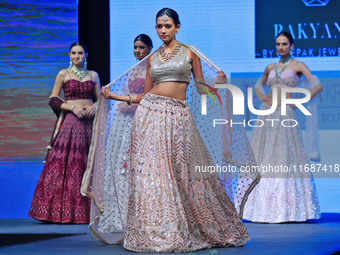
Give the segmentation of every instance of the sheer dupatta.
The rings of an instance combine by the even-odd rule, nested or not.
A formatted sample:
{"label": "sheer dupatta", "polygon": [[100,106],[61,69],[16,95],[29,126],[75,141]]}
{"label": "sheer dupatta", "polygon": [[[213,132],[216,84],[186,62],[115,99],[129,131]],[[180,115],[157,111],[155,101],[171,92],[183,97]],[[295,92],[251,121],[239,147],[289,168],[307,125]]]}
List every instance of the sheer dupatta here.
{"label": "sheer dupatta", "polygon": [[[310,160],[319,162],[321,161],[321,157],[319,143],[319,138],[318,115],[316,99],[314,96],[306,105],[307,109],[311,114],[311,116],[306,116],[306,146],[305,146]],[[309,83],[306,78],[300,79],[299,86],[308,90],[311,91],[311,89],[320,84],[320,79],[315,75],[311,77]]]}
{"label": "sheer dupatta", "polygon": [[[81,192],[92,199],[90,229],[96,238],[106,243],[116,243],[123,239],[126,227],[128,203],[130,193],[129,184],[129,156],[131,125],[135,109],[129,108],[126,103],[112,100],[107,100],[101,95],[94,123],[92,142],[89,154],[87,169],[84,175]],[[198,129],[214,161],[215,166],[197,166],[201,167],[210,167],[210,171],[218,171],[232,202],[234,202],[238,212],[242,215],[243,209],[247,196],[258,180],[258,172],[241,171],[241,166],[255,166],[256,163],[244,129],[242,125],[238,125],[231,128],[229,124],[220,125],[213,127],[214,119],[219,119],[241,121],[236,116],[232,116],[232,100],[231,95],[227,89],[216,89],[222,103],[215,105],[213,99],[207,101],[208,114],[202,115],[201,110],[202,97],[198,92],[194,80],[190,80],[187,93],[187,99]],[[129,93],[143,93],[142,81],[145,74],[147,59],[152,53],[121,76],[109,84],[111,91],[119,95],[125,95]],[[206,84],[214,87],[219,69],[197,49],[189,45],[182,44],[200,57],[204,76]]]}

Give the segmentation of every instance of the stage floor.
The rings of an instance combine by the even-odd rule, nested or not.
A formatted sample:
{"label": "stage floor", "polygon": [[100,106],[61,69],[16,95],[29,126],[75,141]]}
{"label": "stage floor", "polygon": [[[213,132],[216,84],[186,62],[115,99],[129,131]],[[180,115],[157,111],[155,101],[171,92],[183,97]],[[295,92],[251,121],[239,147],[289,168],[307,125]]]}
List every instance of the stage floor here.
{"label": "stage floor", "polygon": [[[303,223],[275,224],[260,224],[245,222],[247,228],[251,236],[251,240],[247,242],[245,246],[234,248],[214,248],[190,253],[191,255],[228,254],[291,254],[334,254],[340,251],[340,214],[332,213],[324,213],[320,220]],[[50,224],[44,223],[31,219],[0,219],[0,254],[14,254],[18,255],[25,254],[46,254],[50,255],[59,254],[73,254],[85,255],[90,254],[97,255],[116,254],[133,254],[119,245],[106,245],[93,238],[88,229],[87,225],[57,224]]]}

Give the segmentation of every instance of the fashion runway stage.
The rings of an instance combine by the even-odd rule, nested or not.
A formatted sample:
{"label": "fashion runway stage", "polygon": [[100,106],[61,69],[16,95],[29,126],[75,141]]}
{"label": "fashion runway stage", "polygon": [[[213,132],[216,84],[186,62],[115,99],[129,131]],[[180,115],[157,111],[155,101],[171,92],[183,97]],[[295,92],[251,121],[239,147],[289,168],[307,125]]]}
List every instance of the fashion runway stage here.
{"label": "fashion runway stage", "polygon": [[[251,240],[247,242],[245,246],[234,248],[214,248],[207,250],[197,251],[190,254],[198,254],[204,255],[213,254],[274,254],[337,254],[340,250],[340,214],[330,213],[323,213],[321,220],[304,223],[274,224],[258,224],[247,222],[245,224],[251,236]],[[44,223],[31,219],[0,219],[0,254],[14,254],[18,255],[25,254],[46,254],[50,255],[57,254],[79,254],[83,255],[92,254],[96,255],[117,254],[131,254],[131,252],[126,250],[120,245],[106,245],[94,239],[90,233],[86,224],[79,225],[67,224],[54,224]]]}

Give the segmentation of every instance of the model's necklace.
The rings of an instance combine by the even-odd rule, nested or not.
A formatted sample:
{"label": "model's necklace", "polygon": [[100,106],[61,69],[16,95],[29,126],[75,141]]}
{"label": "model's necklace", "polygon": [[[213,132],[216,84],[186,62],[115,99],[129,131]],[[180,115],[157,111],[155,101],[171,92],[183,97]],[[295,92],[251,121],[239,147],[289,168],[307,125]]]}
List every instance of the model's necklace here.
{"label": "model's necklace", "polygon": [[179,51],[181,49],[181,45],[178,41],[175,47],[171,52],[167,53],[165,52],[164,45],[160,48],[160,55],[162,59],[164,62],[168,62],[171,59],[176,56],[176,55]]}
{"label": "model's necklace", "polygon": [[[291,62],[292,59],[291,56],[287,63],[285,65],[279,73],[277,70],[278,66],[278,62],[276,65],[275,73],[276,83],[277,84],[279,83],[279,79],[280,79],[282,73],[290,62]],[[283,58],[281,58],[279,62],[281,62],[281,59]]]}
{"label": "model's necklace", "polygon": [[81,80],[88,75],[88,71],[87,69],[83,67],[79,68],[74,65],[73,65],[69,68],[72,73]]}
{"label": "model's necklace", "polygon": [[286,57],[288,58],[281,57],[279,61],[281,63],[285,63],[291,60],[293,58],[290,56]]}

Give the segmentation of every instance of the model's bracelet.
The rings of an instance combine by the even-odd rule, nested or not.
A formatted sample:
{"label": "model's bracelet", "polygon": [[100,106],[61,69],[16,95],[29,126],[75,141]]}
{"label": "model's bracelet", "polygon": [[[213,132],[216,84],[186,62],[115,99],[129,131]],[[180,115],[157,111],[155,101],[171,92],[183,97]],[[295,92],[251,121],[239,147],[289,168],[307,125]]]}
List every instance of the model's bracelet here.
{"label": "model's bracelet", "polygon": [[71,107],[71,111],[72,113],[75,107],[75,105]]}
{"label": "model's bracelet", "polygon": [[131,94],[128,94],[129,98],[129,102],[128,100],[127,104],[130,105],[133,103],[132,96]]}

